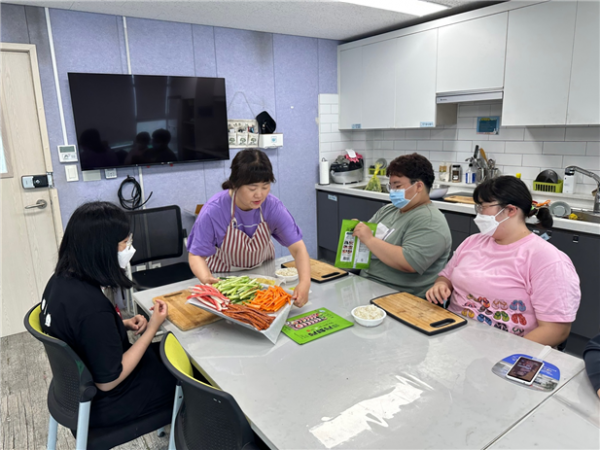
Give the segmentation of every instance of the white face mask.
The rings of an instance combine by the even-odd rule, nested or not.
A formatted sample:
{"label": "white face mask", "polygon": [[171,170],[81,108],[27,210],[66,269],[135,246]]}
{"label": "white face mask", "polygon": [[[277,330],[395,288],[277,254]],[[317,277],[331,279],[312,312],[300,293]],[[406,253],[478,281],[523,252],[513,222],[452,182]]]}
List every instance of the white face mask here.
{"label": "white face mask", "polygon": [[511,217],[507,217],[498,223],[495,218],[506,209],[504,208],[495,215],[483,215],[478,213],[474,219],[474,221],[479,229],[481,234],[487,236],[493,236],[496,230],[501,223],[509,219]]}
{"label": "white face mask", "polygon": [[121,268],[125,269],[132,258],[136,251],[133,245],[129,245],[125,250],[121,251],[118,252],[118,258],[119,264]]}

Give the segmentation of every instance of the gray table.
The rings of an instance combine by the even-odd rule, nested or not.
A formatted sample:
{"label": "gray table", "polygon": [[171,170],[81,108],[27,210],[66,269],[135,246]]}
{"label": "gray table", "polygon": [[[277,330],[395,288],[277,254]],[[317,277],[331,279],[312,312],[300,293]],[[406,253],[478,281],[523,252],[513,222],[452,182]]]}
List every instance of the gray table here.
{"label": "gray table", "polygon": [[594,390],[584,370],[569,381],[545,402],[517,424],[489,448],[496,449],[531,449],[535,448],[546,449],[600,449],[600,400]]}
{"label": "gray table", "polygon": [[[257,432],[271,448],[288,449],[359,448],[382,449],[415,448],[486,448],[552,395],[527,389],[509,382],[493,374],[491,368],[499,360],[513,353],[539,354],[543,347],[538,344],[474,321],[456,330],[429,337],[388,317],[381,326],[366,329],[358,325],[301,346],[282,335],[274,346],[261,335],[224,321],[183,333],[168,322],[164,327],[173,332],[204,375],[217,386],[233,395]],[[389,288],[357,276],[350,276],[322,284],[312,283],[310,302],[301,309],[293,308],[290,314],[295,315],[320,307],[325,307],[351,321],[351,308],[368,303],[370,299],[391,293]],[[562,378],[558,388],[584,369],[582,360],[553,350],[546,360],[561,368]],[[133,294],[135,301],[145,310],[151,307],[151,298],[189,286],[193,280]],[[271,264],[252,272],[271,276],[275,267]]]}

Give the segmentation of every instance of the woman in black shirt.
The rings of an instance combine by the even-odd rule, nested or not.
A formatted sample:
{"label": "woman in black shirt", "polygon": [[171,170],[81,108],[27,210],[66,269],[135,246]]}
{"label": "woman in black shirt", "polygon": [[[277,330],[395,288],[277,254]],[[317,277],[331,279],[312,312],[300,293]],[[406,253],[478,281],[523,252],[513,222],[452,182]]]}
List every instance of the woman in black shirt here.
{"label": "woman in black shirt", "polygon": [[[108,202],[92,202],[80,206],[71,216],[59,249],[59,260],[54,273],[47,285],[43,295],[40,317],[43,331],[65,342],[77,353],[90,371],[98,389],[91,406],[90,427],[102,427],[120,424],[164,409],[172,409],[176,381],[168,372],[151,346],[152,340],[167,316],[167,304],[158,300],[149,322],[141,315],[124,321],[103,292],[102,288],[130,288],[132,284],[123,271],[134,252],[128,217],[120,208]],[[141,335],[132,346],[129,342],[126,329],[134,330]]]}

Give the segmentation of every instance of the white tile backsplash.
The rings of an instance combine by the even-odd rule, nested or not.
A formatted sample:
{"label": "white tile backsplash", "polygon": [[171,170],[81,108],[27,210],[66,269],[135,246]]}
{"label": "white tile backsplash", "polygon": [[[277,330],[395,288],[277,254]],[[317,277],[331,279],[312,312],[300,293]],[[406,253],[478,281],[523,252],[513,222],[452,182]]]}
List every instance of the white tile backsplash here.
{"label": "white tile backsplash", "polygon": [[[464,171],[468,166],[464,160],[472,156],[475,144],[484,148],[488,157],[495,159],[501,173],[513,175],[521,172],[522,179],[530,186],[541,170],[551,168],[563,177],[566,165],[577,165],[600,174],[600,127],[501,127],[499,135],[480,135],[476,133],[476,116],[500,115],[502,104],[497,102],[486,104],[475,103],[459,105],[457,125],[444,128],[393,130],[338,130],[338,96],[334,94],[323,94],[319,97],[320,127],[320,156],[331,162],[348,147],[362,153],[367,164],[373,164],[376,159],[382,157],[389,161],[401,155],[416,152],[424,155],[430,159],[436,171],[442,161],[461,164]],[[576,193],[588,194],[594,186],[593,180],[578,174]]]}
{"label": "white tile backsplash", "polygon": [[586,142],[544,142],[543,147],[543,153],[553,155],[586,155]]}
{"label": "white tile backsplash", "polygon": [[600,141],[600,127],[570,127],[566,129],[565,140],[570,141]]}
{"label": "white tile backsplash", "polygon": [[527,141],[565,141],[565,127],[530,127],[525,129],[524,140]]}

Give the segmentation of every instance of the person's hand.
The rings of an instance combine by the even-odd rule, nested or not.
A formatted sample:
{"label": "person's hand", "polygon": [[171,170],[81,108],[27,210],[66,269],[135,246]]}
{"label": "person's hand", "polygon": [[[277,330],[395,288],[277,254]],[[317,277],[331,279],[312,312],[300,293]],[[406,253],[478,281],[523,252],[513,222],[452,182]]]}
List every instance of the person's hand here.
{"label": "person's hand", "polygon": [[307,303],[309,294],[310,287],[310,283],[299,283],[296,287],[292,296],[292,300],[297,308],[303,307]]}
{"label": "person's hand", "polygon": [[426,297],[429,302],[436,304],[442,304],[451,296],[451,291],[446,283],[441,280],[433,285],[433,287],[429,289],[426,293]]}
{"label": "person's hand", "polygon": [[130,319],[124,320],[123,322],[126,328],[136,332],[135,334],[138,335],[142,333],[146,330],[148,322],[146,318],[142,315],[138,314]]}
{"label": "person's hand", "polygon": [[210,274],[206,276],[200,278],[200,281],[204,284],[212,285],[220,281],[219,279],[212,276],[212,274]]}
{"label": "person's hand", "polygon": [[374,237],[373,234],[372,230],[364,223],[363,222],[359,222],[356,226],[353,232],[353,236],[358,237],[361,241],[362,242],[366,244],[369,239]]}
{"label": "person's hand", "polygon": [[154,305],[150,309],[153,313],[150,318],[149,325],[154,331],[155,334],[166,319],[168,314],[168,306],[164,301],[160,300],[156,300]]}

